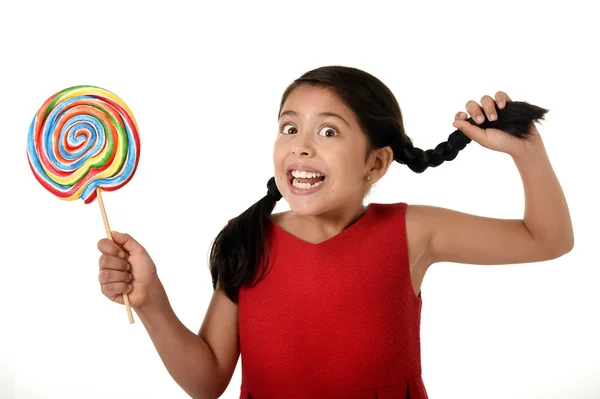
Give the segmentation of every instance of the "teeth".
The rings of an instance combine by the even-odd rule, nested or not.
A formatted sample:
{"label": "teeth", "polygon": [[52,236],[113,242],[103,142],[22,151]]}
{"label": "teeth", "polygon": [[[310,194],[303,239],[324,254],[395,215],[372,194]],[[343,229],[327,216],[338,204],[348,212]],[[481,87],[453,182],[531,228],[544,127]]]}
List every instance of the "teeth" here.
{"label": "teeth", "polygon": [[322,184],[325,181],[319,181],[314,184],[304,183],[300,183],[298,182],[298,178],[295,178],[292,183],[294,187],[301,189],[308,189],[316,187]]}
{"label": "teeth", "polygon": [[321,173],[310,172],[304,171],[292,170],[292,176],[296,178],[313,178],[325,176]]}

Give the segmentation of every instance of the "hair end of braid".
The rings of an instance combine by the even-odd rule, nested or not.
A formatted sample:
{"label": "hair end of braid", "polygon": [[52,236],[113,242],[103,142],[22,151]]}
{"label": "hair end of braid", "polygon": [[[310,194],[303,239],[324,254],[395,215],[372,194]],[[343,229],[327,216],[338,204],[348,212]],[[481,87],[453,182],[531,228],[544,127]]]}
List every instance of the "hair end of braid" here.
{"label": "hair end of braid", "polygon": [[[507,103],[504,109],[499,109],[496,105],[496,111],[499,118],[495,121],[486,121],[479,126],[485,129],[492,128],[501,130],[519,139],[528,140],[532,140],[531,128],[534,123],[540,123],[545,117],[549,110],[544,108],[521,101]],[[469,117],[469,121],[473,124],[476,123]]]}

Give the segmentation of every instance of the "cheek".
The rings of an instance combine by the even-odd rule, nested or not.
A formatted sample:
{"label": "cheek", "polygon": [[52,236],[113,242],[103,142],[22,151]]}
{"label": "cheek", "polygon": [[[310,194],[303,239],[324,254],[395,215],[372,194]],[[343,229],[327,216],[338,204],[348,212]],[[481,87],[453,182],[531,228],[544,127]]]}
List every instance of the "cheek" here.
{"label": "cheek", "polygon": [[336,162],[335,170],[331,169],[330,181],[332,189],[336,191],[353,190],[359,185],[361,184],[363,170],[355,160],[347,159],[343,159]]}
{"label": "cheek", "polygon": [[274,162],[276,167],[279,167],[278,163],[282,162],[285,156],[285,151],[282,145],[276,141],[273,147],[273,160]]}
{"label": "cheek", "polygon": [[344,180],[352,180],[357,178],[363,171],[362,164],[358,158],[354,157],[346,157],[339,160],[337,168],[341,176],[343,176]]}
{"label": "cheek", "polygon": [[280,183],[285,183],[286,175],[284,161],[285,161],[286,153],[280,144],[276,143],[273,149],[273,162],[274,172],[276,180]]}

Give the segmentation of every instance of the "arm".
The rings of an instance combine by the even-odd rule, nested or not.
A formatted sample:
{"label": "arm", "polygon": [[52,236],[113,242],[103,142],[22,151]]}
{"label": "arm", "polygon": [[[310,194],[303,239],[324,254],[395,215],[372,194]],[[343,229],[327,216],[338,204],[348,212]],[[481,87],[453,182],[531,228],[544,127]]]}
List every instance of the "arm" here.
{"label": "arm", "polygon": [[223,393],[229,383],[238,360],[239,353],[237,319],[237,307],[219,291],[215,291],[201,330],[201,334],[197,335],[185,327],[174,313],[162,284],[158,280],[158,286],[152,302],[135,310],[148,332],[152,341],[168,371],[173,378],[191,397],[200,399],[217,398]]}
{"label": "arm", "polygon": [[[510,220],[481,217],[436,207],[412,207],[413,218],[424,226],[429,262],[452,262],[472,264],[506,264],[542,261],[556,258],[570,251],[575,243],[569,211],[563,192],[549,160],[541,138],[535,126],[531,126],[531,141],[519,141],[501,135],[506,134],[489,128],[487,132],[472,125],[460,121],[464,116],[457,115],[455,125],[474,140],[489,148],[509,153],[516,164],[523,182],[525,197],[525,211],[523,219]],[[492,101],[489,97],[483,99],[489,112],[493,111]],[[483,114],[479,108],[469,104],[472,115]]]}

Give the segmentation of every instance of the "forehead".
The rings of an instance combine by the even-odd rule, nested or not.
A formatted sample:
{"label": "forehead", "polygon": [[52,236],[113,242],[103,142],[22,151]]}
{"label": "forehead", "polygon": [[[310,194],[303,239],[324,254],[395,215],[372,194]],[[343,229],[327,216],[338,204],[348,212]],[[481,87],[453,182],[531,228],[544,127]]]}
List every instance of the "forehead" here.
{"label": "forehead", "polygon": [[334,112],[344,116],[346,120],[353,119],[352,112],[341,100],[334,91],[330,89],[306,85],[302,85],[295,88],[289,95],[284,103],[281,111],[291,110],[297,112],[303,117],[309,117],[320,112]]}

